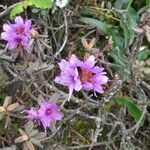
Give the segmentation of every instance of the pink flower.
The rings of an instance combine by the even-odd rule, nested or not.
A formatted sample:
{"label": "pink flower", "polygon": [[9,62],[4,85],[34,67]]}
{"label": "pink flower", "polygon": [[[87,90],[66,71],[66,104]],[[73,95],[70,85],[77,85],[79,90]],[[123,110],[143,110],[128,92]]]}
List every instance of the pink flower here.
{"label": "pink flower", "polygon": [[7,48],[10,50],[15,50],[15,49],[24,47],[25,49],[30,50],[30,47],[28,43],[29,42],[31,26],[31,20],[24,21],[24,20],[19,16],[15,18],[15,23],[13,24],[8,23],[3,25],[3,30],[5,31],[1,33],[1,38],[7,41]]}
{"label": "pink flower", "polygon": [[63,59],[59,64],[60,70],[61,68],[61,72],[60,76],[56,77],[54,80],[56,83],[61,84],[68,87],[69,91],[69,98],[68,98],[69,100],[73,92],[73,90],[78,91],[80,91],[82,89],[82,85],[80,80],[79,77],[79,73],[77,68],[78,66],[81,62],[81,61],[77,59],[75,55],[72,55],[69,61],[67,61]]}
{"label": "pink flower", "polygon": [[51,127],[51,123],[56,121],[59,120],[59,121],[62,120],[62,114],[60,113],[58,105],[57,105],[54,103],[52,103],[44,101],[45,102],[40,103],[40,108],[38,109],[34,109],[26,110],[26,109],[23,111],[22,112],[26,114],[26,118],[30,121],[30,120],[37,124],[40,124],[40,122],[43,126],[45,130],[49,127],[49,128]]}
{"label": "pink flower", "polygon": [[29,110],[26,110],[26,109],[21,112],[26,114],[26,118],[30,121],[30,120],[34,122],[34,123],[38,123],[39,125],[40,120],[37,110],[38,109],[33,109],[33,108]]}
{"label": "pink flower", "polygon": [[53,122],[59,120],[59,121],[62,120],[62,116],[60,112],[59,113],[59,108],[56,104],[47,102],[45,101],[46,102],[42,102],[40,105],[40,109],[38,111],[39,117],[42,124],[46,131],[46,128],[51,126],[51,122]]}
{"label": "pink flower", "polygon": [[75,69],[80,65],[81,65],[82,62],[73,54],[72,54],[69,60],[70,61],[68,61],[64,59],[62,59],[60,63],[58,63],[60,68],[62,72],[66,72],[66,71],[71,69]]}
{"label": "pink flower", "polygon": [[61,68],[61,73],[60,75],[56,77],[54,81],[57,83],[68,87],[69,91],[69,99],[73,92],[74,91],[72,90],[79,91],[82,89],[86,91],[94,90],[94,93],[104,93],[103,86],[104,85],[108,82],[108,77],[106,76],[106,72],[104,72],[104,68],[102,67],[95,66],[96,63],[95,58],[94,56],[90,56],[87,60],[83,61],[81,61],[74,55],[72,55],[69,61],[63,59],[59,64],[60,70]]}
{"label": "pink flower", "polygon": [[89,58],[80,65],[80,77],[82,85],[82,88],[86,91],[94,90],[94,92],[100,93],[104,93],[103,86],[104,85],[108,82],[108,78],[105,74],[107,73],[103,71],[105,69],[102,67],[95,66],[96,63],[95,60],[94,56],[90,56]]}

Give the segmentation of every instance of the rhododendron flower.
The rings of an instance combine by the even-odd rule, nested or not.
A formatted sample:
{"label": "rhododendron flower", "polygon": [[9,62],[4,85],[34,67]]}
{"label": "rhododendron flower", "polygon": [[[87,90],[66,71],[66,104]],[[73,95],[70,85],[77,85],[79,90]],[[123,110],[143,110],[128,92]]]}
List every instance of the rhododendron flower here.
{"label": "rhododendron flower", "polygon": [[42,124],[46,131],[46,128],[51,126],[51,122],[53,122],[59,120],[59,121],[62,120],[62,116],[60,112],[59,113],[59,108],[56,104],[47,102],[42,102],[40,105],[40,109],[38,111],[38,115],[39,113],[40,120]]}
{"label": "rhododendron flower", "polygon": [[89,58],[84,61],[81,61],[74,55],[73,54],[69,60],[69,61],[63,59],[59,64],[60,70],[61,68],[61,72],[60,76],[56,77],[54,81],[59,84],[61,84],[68,87],[69,91],[69,99],[73,92],[73,90],[78,91],[79,91],[82,89],[86,91],[94,90],[94,93],[104,93],[103,86],[104,85],[108,82],[108,77],[106,76],[106,72],[104,72],[104,68],[102,67],[95,66],[96,63],[95,58],[94,56],[90,56]]}
{"label": "rhododendron flower", "polygon": [[30,50],[30,47],[28,43],[29,43],[30,34],[31,26],[31,20],[24,21],[20,16],[19,16],[15,18],[15,23],[13,24],[8,23],[3,25],[3,30],[5,31],[1,33],[1,38],[7,41],[8,43],[7,42],[7,47],[9,50],[13,50],[22,48],[23,47],[28,50]]}
{"label": "rhododendron flower", "polygon": [[51,123],[56,121],[58,120],[62,120],[62,114],[60,113],[58,105],[57,105],[54,103],[52,103],[44,101],[45,102],[41,102],[40,104],[40,108],[38,109],[34,109],[26,110],[26,109],[22,111],[22,112],[26,114],[26,118],[30,121],[31,120],[35,123],[39,124],[41,123],[46,131],[47,127],[51,127]]}

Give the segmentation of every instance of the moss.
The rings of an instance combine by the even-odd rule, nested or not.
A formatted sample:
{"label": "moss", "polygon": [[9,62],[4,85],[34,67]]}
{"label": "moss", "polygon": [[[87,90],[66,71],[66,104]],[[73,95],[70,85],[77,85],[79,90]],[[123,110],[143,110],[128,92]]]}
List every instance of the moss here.
{"label": "moss", "polygon": [[[5,83],[9,82],[9,79],[6,73],[4,71],[0,73],[0,80],[2,86],[3,84],[2,88],[4,86],[5,88]],[[2,90],[1,88],[0,91]]]}
{"label": "moss", "polygon": [[18,123],[14,123],[13,125],[12,123],[12,131],[14,132],[18,132],[19,126],[19,124]]}
{"label": "moss", "polygon": [[71,131],[70,133],[71,129],[71,126],[69,121],[68,120],[66,124],[63,124],[63,129],[64,127],[63,131],[64,129],[63,136],[63,144],[67,145],[71,145],[69,144],[73,142],[70,141],[72,141],[71,136]]}
{"label": "moss", "polygon": [[3,92],[1,92],[0,95],[0,104],[3,104],[4,101],[6,96],[7,96],[7,94]]}
{"label": "moss", "polygon": [[5,134],[4,123],[2,122],[0,122],[0,134],[1,136]]}
{"label": "moss", "polygon": [[64,125],[63,139],[63,143],[66,145],[72,145],[72,142],[75,141],[73,140],[78,138],[78,136],[76,136],[75,132],[76,132],[82,136],[88,141],[89,134],[89,130],[91,129],[95,129],[96,127],[95,122],[94,122],[91,120],[85,120],[81,118],[79,118],[74,122],[73,123],[73,124],[69,122]]}
{"label": "moss", "polygon": [[88,130],[91,129],[95,129],[96,127],[95,122],[94,122],[90,120],[88,120],[78,119],[76,123],[76,126],[75,127],[78,133],[82,135],[83,137],[87,138],[88,134]]}
{"label": "moss", "polygon": [[76,56],[78,56],[78,58],[82,60],[83,59],[85,54],[85,50],[83,49],[79,49],[81,50],[77,50],[75,53]]}

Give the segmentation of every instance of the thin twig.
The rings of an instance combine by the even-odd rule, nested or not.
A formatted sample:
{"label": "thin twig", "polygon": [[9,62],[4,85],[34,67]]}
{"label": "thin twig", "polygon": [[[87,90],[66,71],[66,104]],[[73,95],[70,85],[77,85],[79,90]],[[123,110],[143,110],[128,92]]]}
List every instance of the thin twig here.
{"label": "thin twig", "polygon": [[54,56],[56,57],[61,53],[65,46],[67,42],[68,38],[68,28],[67,17],[65,12],[63,12],[64,16],[64,20],[65,30],[65,34],[64,41],[62,45],[58,51],[56,52]]}

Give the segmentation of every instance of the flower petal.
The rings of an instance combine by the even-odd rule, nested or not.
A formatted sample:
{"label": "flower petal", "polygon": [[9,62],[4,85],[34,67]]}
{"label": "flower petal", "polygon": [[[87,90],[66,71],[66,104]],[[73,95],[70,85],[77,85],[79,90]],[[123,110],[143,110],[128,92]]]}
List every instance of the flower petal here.
{"label": "flower petal", "polygon": [[29,51],[31,51],[31,48],[29,44],[27,43],[29,42],[22,41],[21,43],[24,48]]}
{"label": "flower petal", "polygon": [[73,89],[74,89],[72,84],[71,86],[70,84],[69,89],[69,95],[68,99],[69,101],[72,95],[73,91]]}
{"label": "flower petal", "polygon": [[13,50],[13,49],[17,48],[18,44],[16,41],[12,41],[14,42],[8,42],[8,48],[9,50]]}
{"label": "flower petal", "polygon": [[63,59],[62,59],[60,63],[58,63],[59,66],[62,71],[66,71],[64,70],[70,69],[71,66],[69,62]]}
{"label": "flower petal", "polygon": [[61,115],[63,114],[57,113],[56,112],[54,118],[55,116],[55,120],[62,120],[63,116]]}
{"label": "flower petal", "polygon": [[31,20],[27,20],[25,23],[25,28],[26,30],[30,30],[31,26],[31,22],[32,24]]}
{"label": "flower petal", "polygon": [[104,93],[103,87],[99,84],[94,84],[94,89],[93,87],[94,91],[95,91],[102,94],[103,93]]}
{"label": "flower petal", "polygon": [[10,25],[6,24],[3,25],[3,30],[7,32],[10,32],[12,29]]}
{"label": "flower petal", "polygon": [[72,66],[72,67],[76,67],[80,65],[81,63],[81,61],[73,54],[72,54],[69,60],[69,61]]}
{"label": "flower petal", "polygon": [[74,85],[74,89],[77,91],[80,91],[82,89],[82,85],[80,80],[79,79],[77,80],[76,81]]}
{"label": "flower petal", "polygon": [[105,84],[108,82],[108,77],[103,75],[96,75],[93,77],[93,81],[94,83]]}
{"label": "flower petal", "polygon": [[23,24],[24,22],[21,16],[17,16],[15,19],[15,23],[18,24]]}
{"label": "flower petal", "polygon": [[93,68],[96,62],[95,61],[95,57],[93,55],[89,57],[84,63],[84,65],[88,68]]}
{"label": "flower petal", "polygon": [[82,85],[84,90],[87,91],[89,91],[93,89],[93,85],[92,84],[87,82],[88,83],[85,83]]}
{"label": "flower petal", "polygon": [[13,35],[11,35],[6,32],[2,32],[1,34],[1,38],[7,41],[14,41],[14,38],[11,36]]}
{"label": "flower petal", "polygon": [[96,74],[99,73],[103,72],[104,68],[102,67],[95,66],[92,70],[92,72]]}

